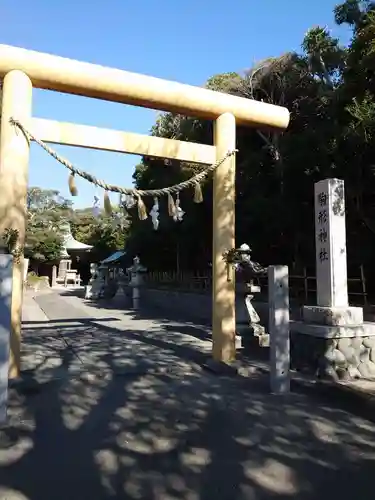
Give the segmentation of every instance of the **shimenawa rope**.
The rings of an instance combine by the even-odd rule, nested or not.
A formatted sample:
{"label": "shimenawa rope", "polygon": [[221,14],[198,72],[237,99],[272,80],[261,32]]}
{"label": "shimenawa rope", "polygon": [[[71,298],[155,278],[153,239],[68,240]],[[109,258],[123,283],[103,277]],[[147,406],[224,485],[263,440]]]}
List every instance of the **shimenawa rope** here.
{"label": "shimenawa rope", "polygon": [[[178,193],[183,190],[190,187],[197,187],[209,174],[213,172],[228,158],[234,155],[238,150],[234,149],[229,151],[219,160],[215,163],[205,168],[200,172],[189,179],[180,183],[162,189],[144,190],[139,190],[132,188],[126,188],[106,183],[102,180],[97,178],[91,174],[76,167],[52,149],[45,143],[37,138],[32,134],[16,119],[10,117],[10,123],[20,130],[29,141],[34,141],[51,156],[74,174],[97,186],[102,188],[106,191],[114,192],[126,195],[133,195],[139,198],[146,196],[156,197]],[[75,196],[77,193],[74,188],[70,190],[75,192]]]}

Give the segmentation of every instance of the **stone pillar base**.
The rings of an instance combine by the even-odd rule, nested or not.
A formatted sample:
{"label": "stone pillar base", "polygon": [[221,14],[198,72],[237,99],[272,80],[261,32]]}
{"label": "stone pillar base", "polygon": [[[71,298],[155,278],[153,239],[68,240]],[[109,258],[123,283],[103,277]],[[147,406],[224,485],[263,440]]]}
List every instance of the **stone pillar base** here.
{"label": "stone pillar base", "polygon": [[360,307],[331,307],[309,306],[304,306],[302,312],[304,322],[307,323],[319,324],[333,326],[360,325],[363,323],[363,309]]}
{"label": "stone pillar base", "polygon": [[308,372],[320,377],[338,378],[346,380],[360,378],[375,379],[375,323],[365,322],[361,325],[345,326],[335,326],[311,324],[291,320],[290,325],[291,353],[291,367],[296,370]]}

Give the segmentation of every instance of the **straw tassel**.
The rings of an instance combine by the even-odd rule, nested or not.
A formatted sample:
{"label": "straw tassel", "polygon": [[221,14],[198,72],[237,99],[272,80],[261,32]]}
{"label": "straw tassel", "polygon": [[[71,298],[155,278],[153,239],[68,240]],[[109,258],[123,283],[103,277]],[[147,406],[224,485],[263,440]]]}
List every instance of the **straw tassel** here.
{"label": "straw tassel", "polygon": [[78,194],[78,190],[76,186],[75,179],[75,174],[73,173],[71,173],[68,181],[69,189],[71,196],[77,196]]}
{"label": "straw tassel", "polygon": [[146,207],[141,197],[142,196],[138,196],[137,209],[138,207],[138,215],[140,220],[146,220],[148,216],[147,217],[147,212]]}
{"label": "straw tassel", "polygon": [[176,210],[176,206],[173,198],[170,192],[168,192],[168,210],[169,216],[174,217],[175,215]]}
{"label": "straw tassel", "polygon": [[107,191],[105,191],[104,196],[104,208],[106,215],[111,216],[112,214],[112,207],[109,195]]}
{"label": "straw tassel", "polygon": [[203,195],[200,183],[196,181],[195,186],[194,193],[194,197],[193,199],[194,203],[202,203],[203,201]]}

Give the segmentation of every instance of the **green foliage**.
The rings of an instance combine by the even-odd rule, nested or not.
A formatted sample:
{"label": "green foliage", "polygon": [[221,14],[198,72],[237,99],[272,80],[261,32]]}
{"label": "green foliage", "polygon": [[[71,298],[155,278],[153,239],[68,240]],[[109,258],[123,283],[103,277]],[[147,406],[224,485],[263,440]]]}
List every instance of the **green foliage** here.
{"label": "green foliage", "polygon": [[[93,216],[91,207],[73,211],[71,202],[60,196],[58,191],[52,190],[46,190],[36,187],[31,187],[28,192],[27,204],[28,214],[28,224],[26,234],[25,256],[39,263],[52,262],[59,259],[63,248],[63,236],[60,230],[63,221],[70,221],[73,236],[79,241],[93,246],[91,260],[101,260],[113,252],[124,247],[129,226],[129,220],[125,220],[122,228],[110,218],[102,214],[97,219]],[[118,207],[114,207],[114,213],[121,211]]]}
{"label": "green foliage", "polygon": [[[93,216],[91,207],[85,209],[75,211],[72,226],[72,233],[76,240],[86,244],[93,245],[91,252],[91,259],[100,261],[105,258],[115,251],[124,248],[130,223],[128,217],[121,228],[114,220],[108,217],[103,213],[97,218]],[[114,213],[121,213],[120,207],[113,207]]]}
{"label": "green foliage", "polygon": [[327,28],[315,27],[308,31],[302,43],[302,47],[309,64],[309,69],[312,74],[318,76],[325,85],[332,86],[336,85],[340,83],[341,70],[343,69],[345,62],[345,50],[340,47],[338,39],[331,37]]}
{"label": "green foliage", "polygon": [[25,251],[25,256],[37,262],[53,262],[59,258],[62,250],[62,235],[59,230],[62,219],[69,219],[72,215],[71,203],[67,200],[60,196],[58,191],[52,190],[46,190],[36,187],[30,187],[28,191],[27,201],[28,219],[26,232]]}
{"label": "green foliage", "polygon": [[6,228],[4,232],[3,239],[5,243],[8,252],[11,253],[16,249],[19,235],[19,231],[16,229],[10,228]]}
{"label": "green foliage", "polygon": [[4,233],[2,239],[9,254],[12,254],[15,262],[19,262],[21,257],[23,253],[23,247],[19,243],[19,230],[12,228],[5,228]]}
{"label": "green foliage", "polygon": [[236,86],[238,84],[242,81],[241,75],[235,72],[226,73],[215,75],[208,79],[206,83],[206,88],[216,91],[227,93],[231,93]]}
{"label": "green foliage", "polygon": [[49,262],[54,261],[58,259],[61,253],[62,248],[61,239],[55,235],[51,233],[47,233],[40,239],[36,239],[30,257],[34,260],[41,262]]}
{"label": "green foliage", "polygon": [[39,276],[34,272],[32,271],[27,274],[27,281],[28,285],[33,286],[37,285],[40,282],[44,280],[44,277]]}
{"label": "green foliage", "polygon": [[366,143],[370,143],[374,140],[375,122],[375,103],[371,93],[367,91],[360,102],[357,98],[353,98],[352,104],[348,105],[346,109],[350,114],[352,116],[353,120],[349,122],[349,126],[352,132]]}
{"label": "green foliage", "polygon": [[347,0],[341,4],[337,5],[334,10],[334,14],[335,20],[338,25],[347,24],[355,28],[359,27],[362,22],[365,18],[367,13],[373,9],[375,5],[375,2],[367,0]]}

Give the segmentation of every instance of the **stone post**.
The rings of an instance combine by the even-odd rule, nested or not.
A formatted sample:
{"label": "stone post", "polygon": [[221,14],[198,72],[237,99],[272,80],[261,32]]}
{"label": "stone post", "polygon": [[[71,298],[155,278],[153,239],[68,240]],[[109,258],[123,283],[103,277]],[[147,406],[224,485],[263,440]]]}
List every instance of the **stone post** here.
{"label": "stone post", "polygon": [[269,321],[270,349],[270,369],[271,375],[270,380],[271,392],[277,394],[284,394],[290,392],[290,378],[289,374],[290,364],[289,318],[289,297],[288,270],[288,266],[269,266],[268,271]]}
{"label": "stone post", "polygon": [[52,288],[57,286],[57,267],[55,264],[52,268],[52,281],[51,279]]}
{"label": "stone post", "polygon": [[13,256],[6,254],[0,254],[0,425],[5,423],[7,415],[7,400],[8,384],[9,362],[10,341],[11,321],[12,278]]}
{"label": "stone post", "polygon": [[317,305],[323,307],[348,307],[346,238],[345,215],[344,181],[337,179],[325,179],[315,184],[315,225],[316,259],[317,297]]}
{"label": "stone post", "polygon": [[24,262],[23,277],[23,283],[25,284],[27,282],[28,270],[29,264],[29,260],[28,258],[24,258]]}
{"label": "stone post", "polygon": [[345,209],[344,181],[336,179],[325,179],[315,184],[315,226],[317,306],[313,307],[305,306],[303,313],[305,322],[324,323],[331,325],[357,325],[363,323],[363,310],[359,307],[349,307],[348,302],[347,274],[346,233]]}

